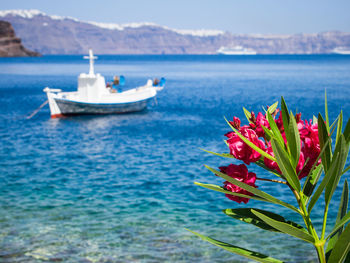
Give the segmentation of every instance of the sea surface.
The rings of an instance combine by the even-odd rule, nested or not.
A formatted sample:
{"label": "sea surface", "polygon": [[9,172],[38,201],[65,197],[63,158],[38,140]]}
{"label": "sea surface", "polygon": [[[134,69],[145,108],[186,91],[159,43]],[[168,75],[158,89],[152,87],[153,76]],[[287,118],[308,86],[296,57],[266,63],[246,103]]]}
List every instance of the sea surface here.
{"label": "sea surface", "polygon": [[[257,112],[284,96],[291,110],[302,112],[302,119],[310,119],[319,112],[324,113],[324,94],[327,89],[330,117],[333,121],[342,109],[346,121],[350,116],[350,56],[311,55],[301,56],[99,56],[94,69],[105,76],[107,81],[112,81],[114,75],[125,75],[126,89],[145,84],[148,78],[165,77],[167,81],[165,88],[149,106],[147,110],[139,113],[120,115],[70,117],[59,119],[50,119],[48,104],[31,119],[25,119],[47,99],[42,90],[47,86],[68,91],[76,90],[78,73],[88,72],[88,62],[80,56],[46,56],[38,58],[0,58],[0,262],[208,262],[252,262],[206,243],[184,229],[187,228],[223,241],[263,253],[290,262],[317,262],[315,250],[311,245],[285,235],[262,231],[252,226],[228,217],[221,210],[226,208],[255,207],[283,214],[287,218],[303,224],[296,214],[274,205],[252,201],[245,205],[231,201],[222,194],[195,186],[194,181],[222,185],[223,180],[204,168],[204,164],[214,167],[241,162],[210,155],[200,148],[218,152],[228,152],[223,135],[230,130],[225,121],[237,115],[246,124],[242,107]],[[266,182],[259,182],[259,188],[295,205],[290,193],[285,187]],[[329,225],[334,224],[341,190],[339,186],[329,213]],[[323,200],[313,210],[313,219],[319,231],[322,224]],[[273,177],[259,168],[251,165],[247,168],[261,177]]]}

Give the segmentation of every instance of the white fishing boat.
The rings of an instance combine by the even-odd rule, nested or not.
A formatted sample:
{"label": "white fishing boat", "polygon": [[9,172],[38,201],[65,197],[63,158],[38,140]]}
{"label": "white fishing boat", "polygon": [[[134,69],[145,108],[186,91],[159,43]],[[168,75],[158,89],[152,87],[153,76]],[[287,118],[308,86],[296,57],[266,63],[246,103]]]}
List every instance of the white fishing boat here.
{"label": "white fishing boat", "polygon": [[[47,87],[43,90],[47,95],[52,119],[71,115],[96,114],[115,114],[141,111],[145,109],[149,101],[155,98],[157,91],[162,90],[164,86],[165,80],[163,77],[160,81],[152,81],[150,78],[145,85],[121,92],[114,88],[113,85],[107,85],[104,77],[99,73],[95,74],[94,69],[94,60],[98,58],[93,55],[91,48],[89,51],[89,56],[83,57],[90,60],[90,69],[88,74],[84,73],[81,73],[78,78],[78,86],[77,91],[71,92],[63,92],[59,89],[51,89]],[[113,84],[123,84],[119,82],[124,82],[124,79],[121,75],[121,78],[116,78]]]}
{"label": "white fishing boat", "polygon": [[233,47],[220,47],[217,51],[218,54],[229,55],[255,55],[258,53],[254,50],[249,48],[245,48],[241,46],[235,46]]}

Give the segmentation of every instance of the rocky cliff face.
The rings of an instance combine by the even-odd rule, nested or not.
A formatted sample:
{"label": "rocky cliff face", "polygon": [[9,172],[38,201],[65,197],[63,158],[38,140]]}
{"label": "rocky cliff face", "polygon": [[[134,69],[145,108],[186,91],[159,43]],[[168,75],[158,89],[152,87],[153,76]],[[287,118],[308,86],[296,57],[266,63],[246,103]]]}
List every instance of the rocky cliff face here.
{"label": "rocky cliff face", "polygon": [[0,57],[9,57],[30,56],[39,56],[40,54],[36,52],[30,51],[23,47],[22,43],[20,38],[16,37],[15,32],[13,28],[9,22],[3,21],[0,20]]}
{"label": "rocky cliff face", "polygon": [[331,53],[334,48],[341,47],[350,48],[350,33],[336,32],[328,32],[316,34],[276,35],[235,35],[227,32],[202,30],[198,31],[184,30],[177,30],[150,23],[128,24],[124,25],[112,24],[104,24],[93,22],[85,22],[69,17],[50,16],[37,10],[9,10],[0,12],[0,18],[11,23],[26,47],[44,54],[86,54],[89,48],[93,49],[96,54],[215,54],[220,47],[228,47],[241,46],[255,50],[259,54],[324,54]]}

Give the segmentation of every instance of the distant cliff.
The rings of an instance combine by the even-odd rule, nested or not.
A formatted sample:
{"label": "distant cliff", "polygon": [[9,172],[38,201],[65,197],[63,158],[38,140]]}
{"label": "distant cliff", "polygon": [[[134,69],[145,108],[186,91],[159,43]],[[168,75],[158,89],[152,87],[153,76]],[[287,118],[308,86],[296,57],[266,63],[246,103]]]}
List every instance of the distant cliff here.
{"label": "distant cliff", "polygon": [[13,28],[9,22],[3,21],[0,20],[0,57],[13,57],[34,56],[39,56],[40,54],[36,52],[30,51],[23,47],[22,43],[20,38],[16,37],[15,33]]}
{"label": "distant cliff", "polygon": [[151,23],[113,24],[106,24],[94,22],[85,22],[69,17],[63,17],[46,14],[37,10],[9,10],[0,12],[0,18],[11,23],[26,47],[44,54],[86,54],[89,48],[93,49],[95,54],[215,54],[220,47],[228,47],[241,46],[255,50],[259,54],[324,54],[331,53],[334,48],[341,47],[350,48],[350,33],[338,32],[326,32],[314,34],[274,35],[263,35],[253,34],[237,35],[217,30],[183,30],[173,29]]}

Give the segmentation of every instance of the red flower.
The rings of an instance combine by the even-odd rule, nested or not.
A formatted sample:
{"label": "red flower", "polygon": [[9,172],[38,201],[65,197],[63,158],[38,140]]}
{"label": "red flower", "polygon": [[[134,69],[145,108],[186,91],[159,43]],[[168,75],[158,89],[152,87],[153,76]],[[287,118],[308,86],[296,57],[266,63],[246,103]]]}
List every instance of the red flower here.
{"label": "red flower", "polygon": [[[316,124],[311,124],[311,120],[310,122],[305,121],[303,127],[299,130],[300,134],[300,137],[303,144],[301,150],[304,156],[304,159],[307,160],[308,158],[308,162],[302,171],[299,176],[300,179],[306,176],[307,176],[320,153],[320,147],[318,133],[318,125]],[[321,159],[319,159],[317,165],[321,164]]]}
{"label": "red flower", "polygon": [[265,117],[260,111],[256,119],[256,124],[255,122],[256,127],[255,131],[259,138],[260,137],[264,137],[265,133],[265,132],[262,127],[263,126],[264,126],[269,129],[270,129],[269,123],[267,119]]}
{"label": "red flower", "polygon": [[[230,154],[231,154],[236,158],[240,160],[241,160],[248,165],[252,162],[255,162],[259,160],[261,156],[261,154],[254,150],[249,146],[242,140],[241,140],[239,136],[233,132],[230,132],[224,135],[228,137],[227,143],[229,144]],[[239,132],[246,138],[251,142],[263,150],[265,150],[265,148],[264,143],[260,140],[259,140],[257,135],[254,130],[253,130],[248,126],[244,126],[240,128]]]}
{"label": "red flower", "polygon": [[[247,184],[256,188],[258,187],[255,184],[256,178],[256,174],[248,171],[247,167],[243,164],[239,165],[230,164],[229,166],[219,167],[220,171],[235,179],[239,181]],[[253,194],[225,180],[224,184],[224,188],[229,191],[236,193],[252,196],[253,196]],[[227,194],[226,193],[226,197],[227,197],[231,200],[241,203],[241,202],[246,203],[249,201],[249,198],[240,197]]]}
{"label": "red flower", "polygon": [[233,127],[238,130],[240,129],[240,126],[241,122],[239,118],[235,117],[233,117],[233,121],[229,121],[229,122],[231,125]]}

